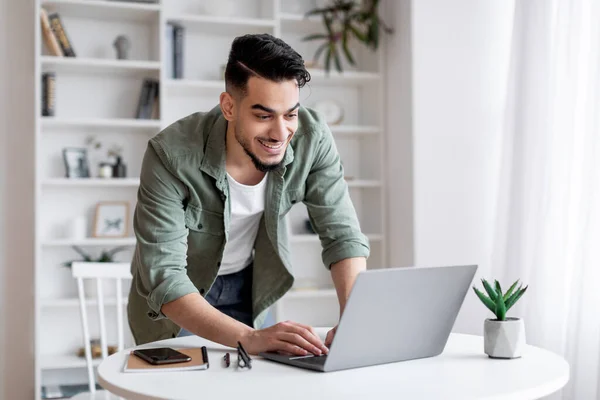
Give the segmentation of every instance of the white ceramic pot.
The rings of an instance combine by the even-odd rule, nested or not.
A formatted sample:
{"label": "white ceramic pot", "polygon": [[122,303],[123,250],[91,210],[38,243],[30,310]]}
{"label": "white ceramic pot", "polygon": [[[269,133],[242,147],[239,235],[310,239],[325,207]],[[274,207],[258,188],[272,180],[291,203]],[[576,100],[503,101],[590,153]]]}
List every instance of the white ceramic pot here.
{"label": "white ceramic pot", "polygon": [[499,321],[495,319],[486,319],[484,323],[484,350],[487,355],[492,358],[510,359],[521,357],[526,343],[524,321],[519,318],[508,318],[504,321]]}

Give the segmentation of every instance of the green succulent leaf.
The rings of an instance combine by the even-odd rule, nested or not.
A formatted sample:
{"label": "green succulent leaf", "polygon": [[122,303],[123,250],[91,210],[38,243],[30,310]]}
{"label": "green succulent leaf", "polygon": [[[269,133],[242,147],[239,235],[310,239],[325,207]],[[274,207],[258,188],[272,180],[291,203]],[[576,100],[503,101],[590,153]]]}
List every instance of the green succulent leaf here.
{"label": "green succulent leaf", "polygon": [[498,295],[488,282],[484,279],[482,279],[482,283],[485,289],[491,300],[495,303],[496,303]]}
{"label": "green succulent leaf", "polygon": [[507,309],[502,296],[498,294],[496,301],[495,313],[498,320],[503,321],[506,319],[506,313]]}
{"label": "green succulent leaf", "polygon": [[506,303],[508,299],[509,299],[517,285],[519,281],[520,280],[518,280],[514,282],[503,297],[503,298],[505,302]]}
{"label": "green succulent leaf", "polygon": [[503,292],[500,284],[499,281],[495,280],[494,281],[495,289],[498,295],[501,297]]}
{"label": "green succulent leaf", "polygon": [[529,286],[524,287],[526,288],[520,289],[512,295],[509,299],[506,304],[506,310],[508,311],[522,296],[526,291],[528,287]]}
{"label": "green succulent leaf", "polygon": [[495,313],[495,306],[494,302],[479,290],[475,287],[473,287],[474,290],[476,294],[487,308],[493,313]]}

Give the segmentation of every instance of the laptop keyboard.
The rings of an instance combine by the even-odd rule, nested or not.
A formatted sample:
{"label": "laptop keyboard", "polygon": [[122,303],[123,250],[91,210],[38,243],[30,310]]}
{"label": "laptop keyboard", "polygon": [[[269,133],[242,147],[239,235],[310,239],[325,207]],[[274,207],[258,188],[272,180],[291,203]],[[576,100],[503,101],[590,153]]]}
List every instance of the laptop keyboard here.
{"label": "laptop keyboard", "polygon": [[301,358],[296,357],[292,357],[291,359],[298,362],[307,363],[313,365],[324,365],[326,361],[327,357],[327,355],[320,355],[322,356],[318,356],[300,357]]}

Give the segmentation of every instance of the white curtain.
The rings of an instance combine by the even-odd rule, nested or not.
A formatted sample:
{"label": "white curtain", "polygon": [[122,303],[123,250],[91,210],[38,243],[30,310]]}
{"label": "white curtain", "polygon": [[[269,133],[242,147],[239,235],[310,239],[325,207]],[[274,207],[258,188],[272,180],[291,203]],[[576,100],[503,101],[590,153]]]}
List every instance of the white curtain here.
{"label": "white curtain", "polygon": [[568,399],[600,399],[600,231],[600,0],[525,0],[516,2],[511,54],[511,63],[503,141],[491,272],[507,285],[518,278],[530,287],[513,311],[525,319],[528,343],[546,348],[564,356],[571,366],[571,379],[561,394],[552,397]]}

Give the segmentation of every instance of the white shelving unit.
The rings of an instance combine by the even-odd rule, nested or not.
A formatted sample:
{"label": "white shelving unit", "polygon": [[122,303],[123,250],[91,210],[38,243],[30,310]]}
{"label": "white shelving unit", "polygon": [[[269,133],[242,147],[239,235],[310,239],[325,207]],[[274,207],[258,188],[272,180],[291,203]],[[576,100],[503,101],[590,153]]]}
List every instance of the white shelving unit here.
{"label": "white shelving unit", "polygon": [[[318,43],[301,41],[302,36],[324,30],[319,18],[306,19],[295,10],[287,9],[290,0],[251,0],[236,2],[234,15],[209,14],[211,0],[163,0],[153,4],[110,0],[36,0],[37,8],[33,21],[36,27],[36,132],[36,244],[35,320],[36,332],[36,399],[40,399],[42,385],[86,382],[85,360],[75,354],[82,344],[76,288],[69,269],[61,264],[79,257],[71,247],[78,246],[93,254],[105,249],[126,246],[128,250],[119,254],[117,261],[129,261],[135,245],[132,223],[142,158],[149,138],[176,120],[193,112],[208,110],[218,104],[218,95],[225,88],[220,73],[234,37],[246,33],[270,33],[284,40],[310,61]],[[320,68],[309,69],[312,79],[301,92],[301,103],[309,107],[316,101],[326,99],[338,101],[346,112],[342,124],[330,126],[344,165],[350,192],[363,229],[372,245],[368,268],[384,268],[387,258],[384,188],[386,179],[383,166],[385,128],[383,116],[384,96],[382,54],[356,48],[357,68],[344,64],[344,72],[327,74]],[[319,238],[307,230],[305,206],[298,204],[288,214],[293,265],[296,278],[295,287],[278,302],[274,309],[277,320],[292,319],[314,325],[334,324],[338,317],[338,305],[330,274],[322,264]],[[73,239],[66,234],[66,224],[73,218],[85,216],[90,234],[95,206],[99,201],[127,201],[130,207],[127,237],[104,239],[90,237]],[[59,13],[78,57],[60,58],[48,55],[40,29],[39,7]],[[61,150],[66,147],[84,147],[90,134],[102,143],[102,149],[90,153],[92,178],[66,179]],[[172,79],[166,75],[165,28],[169,21],[184,25],[184,79]],[[160,117],[153,120],[134,119],[143,78],[159,79]],[[105,158],[107,148],[115,144],[124,147],[123,158],[127,165],[127,178],[97,178],[96,164]],[[52,117],[41,117],[41,74],[48,71],[56,72],[56,114]],[[129,35],[132,45],[129,60],[117,60],[112,41],[119,34]],[[114,297],[108,296],[108,308],[125,307],[126,301],[117,305]],[[93,315],[96,303],[90,301],[88,305]],[[313,2],[299,0],[307,7]],[[134,345],[130,336],[126,345]]]}

